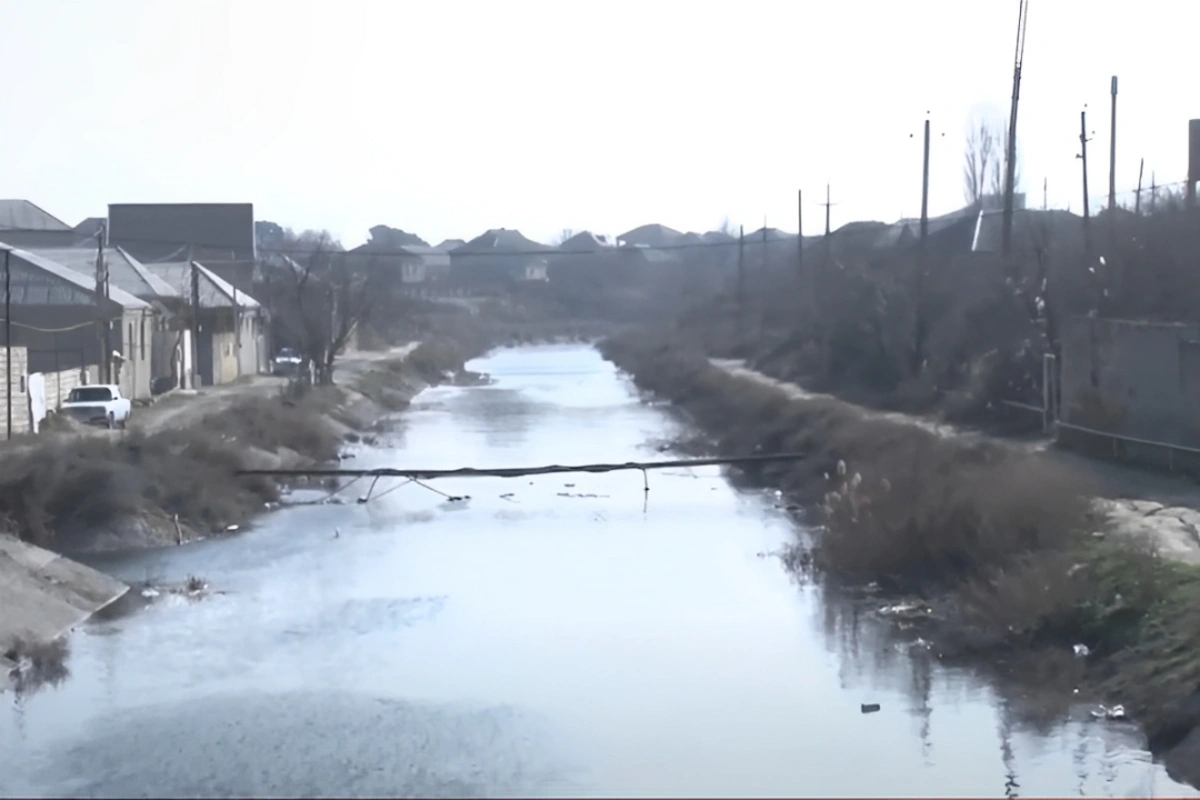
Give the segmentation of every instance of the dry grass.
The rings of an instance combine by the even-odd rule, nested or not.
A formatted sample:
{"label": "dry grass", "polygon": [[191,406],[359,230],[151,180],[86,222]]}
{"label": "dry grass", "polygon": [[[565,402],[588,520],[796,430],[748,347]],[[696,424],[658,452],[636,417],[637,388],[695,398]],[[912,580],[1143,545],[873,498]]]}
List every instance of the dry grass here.
{"label": "dry grass", "polygon": [[0,515],[24,540],[70,548],[102,528],[136,519],[170,519],[176,515],[188,527],[209,531],[244,521],[278,497],[278,486],[268,478],[238,478],[236,471],[251,466],[251,452],[288,448],[317,462],[336,456],[339,441],[314,407],[252,397],[226,411],[204,417],[195,427],[148,435],[132,432],[118,440],[88,437],[50,442],[0,461]]}

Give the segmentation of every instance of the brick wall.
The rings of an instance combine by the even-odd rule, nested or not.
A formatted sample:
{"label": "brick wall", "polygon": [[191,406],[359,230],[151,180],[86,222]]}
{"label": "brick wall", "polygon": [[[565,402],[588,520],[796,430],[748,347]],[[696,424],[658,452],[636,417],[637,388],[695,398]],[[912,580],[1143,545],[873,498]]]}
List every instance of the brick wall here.
{"label": "brick wall", "polygon": [[[28,432],[30,427],[29,408],[26,381],[28,358],[26,348],[14,346],[11,350],[11,374],[3,351],[0,349],[0,432],[7,438]],[[6,381],[11,381],[12,399],[12,430],[8,431],[8,413]]]}
{"label": "brick wall", "polygon": [[99,371],[93,367],[89,369],[90,374],[85,381],[80,369],[74,369],[55,372],[43,373],[44,379],[47,411],[58,411],[70,392],[78,386],[96,383],[97,379],[94,373]]}

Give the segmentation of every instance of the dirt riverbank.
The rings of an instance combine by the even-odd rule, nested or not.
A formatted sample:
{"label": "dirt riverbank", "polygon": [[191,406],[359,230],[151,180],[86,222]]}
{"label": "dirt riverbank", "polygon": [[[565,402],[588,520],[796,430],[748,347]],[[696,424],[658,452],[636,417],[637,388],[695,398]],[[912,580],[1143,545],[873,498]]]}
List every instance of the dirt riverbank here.
{"label": "dirt riverbank", "polygon": [[747,477],[784,493],[783,502],[806,508],[805,521],[815,534],[784,557],[789,567],[835,587],[870,587],[875,603],[932,642],[937,656],[999,672],[1008,684],[1048,687],[1060,694],[1064,708],[1083,699],[1117,705],[1144,726],[1152,748],[1181,780],[1200,782],[1200,569],[1165,557],[1139,536],[1114,533],[1092,499],[1098,495],[1093,475],[1031,449],[1000,446],[978,438],[959,438],[875,415],[829,397],[801,397],[711,364],[703,354],[636,334],[607,340],[601,349],[643,388],[668,399],[708,435],[704,447],[729,454],[790,451],[808,454],[803,460],[747,471]]}
{"label": "dirt riverbank", "polygon": [[288,394],[286,382],[266,376],[188,396],[173,397],[149,409],[138,409],[128,431],[63,430],[8,449],[0,463],[0,527],[24,540],[67,554],[161,546],[238,530],[280,501],[282,484],[269,478],[236,476],[237,469],[296,468],[338,460],[345,443],[366,436],[425,387],[454,377],[476,350],[441,337],[383,352],[348,356],[337,373],[335,386],[314,388],[301,395]]}

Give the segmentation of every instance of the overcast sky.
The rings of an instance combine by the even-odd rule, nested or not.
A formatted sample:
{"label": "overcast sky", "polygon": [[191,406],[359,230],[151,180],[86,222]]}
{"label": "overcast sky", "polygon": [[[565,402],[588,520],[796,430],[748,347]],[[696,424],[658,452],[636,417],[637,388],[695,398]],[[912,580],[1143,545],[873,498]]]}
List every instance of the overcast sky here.
{"label": "overcast sky", "polygon": [[[565,227],[614,234],[650,221],[689,231],[716,228],[722,221],[796,229],[796,190],[805,190],[805,232],[820,232],[825,181],[832,182],[834,226],[853,219],[891,220],[920,213],[920,129],[927,110],[933,121],[931,214],[962,205],[962,150],[967,123],[974,114],[994,114],[1004,125],[1009,103],[1018,0],[850,0],[717,3],[533,0],[0,0],[0,197],[30,199],[71,223],[105,212],[108,202],[252,201],[258,217],[296,228],[326,228],[352,246],[376,223],[400,227],[432,240],[472,237],[491,227],[515,227],[545,241]],[[1110,76],[1120,75],[1117,189],[1132,191],[1141,157],[1161,184],[1185,178],[1187,119],[1200,116],[1200,1],[1031,0],[1018,140],[1029,202],[1041,205],[1044,177],[1051,206],[1080,208],[1079,111],[1088,103],[1093,204],[1107,196]]]}

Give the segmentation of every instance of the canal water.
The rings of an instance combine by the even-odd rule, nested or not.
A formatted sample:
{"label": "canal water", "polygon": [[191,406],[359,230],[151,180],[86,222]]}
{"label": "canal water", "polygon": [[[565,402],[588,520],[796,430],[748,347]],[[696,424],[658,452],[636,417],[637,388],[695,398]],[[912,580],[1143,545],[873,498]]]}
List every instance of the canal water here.
{"label": "canal water", "polygon": [[[994,687],[966,672],[941,667],[920,648],[903,648],[879,621],[854,613],[786,574],[772,554],[796,536],[795,524],[764,493],[738,491],[714,468],[651,472],[646,493],[640,472],[506,479],[446,479],[431,488],[470,499],[453,502],[420,485],[379,482],[369,503],[352,502],[370,487],[349,488],[350,504],[284,508],[233,538],[105,559],[104,566],[129,581],[172,582],[199,575],[221,592],[198,601],[168,596],[131,615],[84,625],[71,638],[70,677],[58,687],[5,701],[0,716],[0,795],[210,796],[783,795],[863,796],[876,795],[1197,795],[1151,762],[1133,725],[1093,721],[1083,709],[1035,728],[1023,726]],[[680,429],[664,407],[640,402],[631,385],[591,349],[571,346],[501,350],[471,365],[495,378],[490,386],[433,389],[420,396],[395,432],[358,451],[354,465],[445,468],[645,460]]]}

